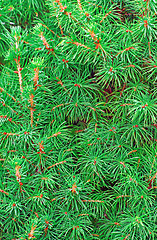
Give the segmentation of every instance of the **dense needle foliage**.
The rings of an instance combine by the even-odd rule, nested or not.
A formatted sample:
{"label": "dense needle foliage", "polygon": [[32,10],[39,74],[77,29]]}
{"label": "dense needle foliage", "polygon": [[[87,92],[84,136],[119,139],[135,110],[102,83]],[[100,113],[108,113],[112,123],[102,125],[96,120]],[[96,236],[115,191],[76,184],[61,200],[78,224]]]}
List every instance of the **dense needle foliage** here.
{"label": "dense needle foliage", "polygon": [[157,240],[157,202],[156,198],[157,190],[157,88],[157,0],[88,0],[37,0],[0,0],[0,176],[0,239],[5,240],[33,239],[64,240]]}

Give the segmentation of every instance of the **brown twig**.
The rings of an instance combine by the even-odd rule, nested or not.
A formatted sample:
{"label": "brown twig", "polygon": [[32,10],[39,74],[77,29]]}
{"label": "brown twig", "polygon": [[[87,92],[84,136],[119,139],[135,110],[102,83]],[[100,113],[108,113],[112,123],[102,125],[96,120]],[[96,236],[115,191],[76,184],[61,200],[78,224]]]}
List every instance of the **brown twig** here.
{"label": "brown twig", "polygon": [[0,86],[0,91],[5,93],[10,97],[16,102],[16,99],[8,93],[2,88]]}
{"label": "brown twig", "polygon": [[48,167],[47,169],[49,169],[58,165],[63,164],[67,161],[61,161],[61,162],[54,164],[53,165]]}

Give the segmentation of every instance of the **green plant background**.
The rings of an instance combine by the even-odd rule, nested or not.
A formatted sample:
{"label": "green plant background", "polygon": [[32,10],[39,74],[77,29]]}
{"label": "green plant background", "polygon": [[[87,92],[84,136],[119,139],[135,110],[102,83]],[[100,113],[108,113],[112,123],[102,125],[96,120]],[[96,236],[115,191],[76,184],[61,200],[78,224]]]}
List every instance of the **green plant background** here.
{"label": "green plant background", "polygon": [[5,240],[33,239],[90,240],[96,239],[103,240],[157,240],[157,202],[156,198],[157,190],[157,90],[157,0],[88,0],[24,0],[0,0],[0,176],[0,239]]}

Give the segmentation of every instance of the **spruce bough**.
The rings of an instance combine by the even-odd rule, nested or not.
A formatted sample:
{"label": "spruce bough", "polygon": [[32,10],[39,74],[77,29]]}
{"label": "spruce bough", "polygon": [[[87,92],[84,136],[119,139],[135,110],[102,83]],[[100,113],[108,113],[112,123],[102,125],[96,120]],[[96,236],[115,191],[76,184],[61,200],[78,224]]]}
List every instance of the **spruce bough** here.
{"label": "spruce bough", "polygon": [[153,240],[157,239],[157,203],[156,199],[157,181],[157,124],[156,120],[157,110],[157,92],[156,88],[157,74],[157,5],[155,1],[147,0],[115,0],[111,1],[93,0],[88,1],[82,0],[38,0],[20,1],[0,0],[0,172],[1,176],[0,185],[0,239],[25,239],[96,240]]}

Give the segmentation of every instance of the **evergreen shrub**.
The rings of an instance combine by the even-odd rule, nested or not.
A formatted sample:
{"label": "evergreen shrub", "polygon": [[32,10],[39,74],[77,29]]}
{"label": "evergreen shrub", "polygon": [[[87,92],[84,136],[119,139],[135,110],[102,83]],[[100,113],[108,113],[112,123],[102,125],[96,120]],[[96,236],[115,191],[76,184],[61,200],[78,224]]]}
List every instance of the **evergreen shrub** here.
{"label": "evergreen shrub", "polygon": [[157,124],[156,120],[157,114],[157,0],[4,0],[0,0],[0,176],[0,240],[25,240],[29,239],[68,240],[157,240]]}

